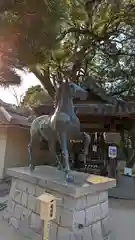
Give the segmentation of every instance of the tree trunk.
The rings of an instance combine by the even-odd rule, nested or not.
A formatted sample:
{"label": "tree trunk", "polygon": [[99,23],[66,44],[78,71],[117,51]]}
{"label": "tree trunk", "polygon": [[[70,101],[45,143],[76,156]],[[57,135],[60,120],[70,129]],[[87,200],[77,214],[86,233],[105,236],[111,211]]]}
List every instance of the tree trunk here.
{"label": "tree trunk", "polygon": [[133,147],[128,150],[130,151],[131,149],[131,153],[129,154],[130,156],[129,163],[128,161],[126,166],[129,168],[133,168],[133,166],[135,162],[135,131],[133,128],[133,130],[129,132],[129,134],[131,141],[131,146]]}
{"label": "tree trunk", "polygon": [[133,168],[133,166],[135,162],[135,156],[133,156],[129,162],[126,162],[126,167],[129,168]]}
{"label": "tree trunk", "polygon": [[124,132],[125,131],[121,132],[121,139],[122,145],[121,145],[123,153],[124,153],[126,161],[126,167],[129,168],[133,168],[133,166],[135,162],[135,131],[133,130],[129,132],[128,131],[129,138],[131,141],[131,146],[129,146],[130,144],[127,146],[126,140],[125,137]]}
{"label": "tree trunk", "polygon": [[48,93],[52,99],[54,99],[55,91],[55,89],[51,81],[49,73],[49,70],[44,71],[44,75],[40,74],[35,68],[33,71],[33,72],[35,76],[39,79],[41,83]]}
{"label": "tree trunk", "polygon": [[126,163],[127,163],[129,159],[129,155],[128,150],[126,146],[126,143],[124,131],[123,130],[120,134],[121,138],[121,148],[125,157]]}

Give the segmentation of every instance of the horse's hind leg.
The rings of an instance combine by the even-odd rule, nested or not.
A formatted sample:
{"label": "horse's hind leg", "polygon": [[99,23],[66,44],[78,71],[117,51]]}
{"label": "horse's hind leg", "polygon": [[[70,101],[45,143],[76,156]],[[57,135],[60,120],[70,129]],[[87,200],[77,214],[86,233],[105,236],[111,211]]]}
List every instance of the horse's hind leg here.
{"label": "horse's hind leg", "polygon": [[31,171],[32,171],[36,168],[35,167],[32,160],[32,139],[28,145],[28,149],[29,159],[30,164],[29,165]]}
{"label": "horse's hind leg", "polygon": [[68,144],[67,137],[66,133],[60,133],[59,135],[61,147],[63,155],[64,165],[65,163],[65,168],[66,178],[67,182],[73,182],[73,178],[70,174],[70,170],[69,159]]}
{"label": "horse's hind leg", "polygon": [[50,141],[51,142],[48,142],[49,149],[51,154],[54,159],[55,157],[58,165],[58,169],[60,170],[64,169],[63,168],[61,161],[60,162],[58,155],[57,157],[56,150],[55,143]]}

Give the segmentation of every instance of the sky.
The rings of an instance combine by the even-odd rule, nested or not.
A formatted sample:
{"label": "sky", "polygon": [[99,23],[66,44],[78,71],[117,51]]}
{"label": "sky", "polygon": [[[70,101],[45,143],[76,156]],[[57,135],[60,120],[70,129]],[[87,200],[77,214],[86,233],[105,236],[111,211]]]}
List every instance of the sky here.
{"label": "sky", "polygon": [[14,89],[15,91],[15,92],[19,100],[20,100],[20,99],[25,93],[29,87],[34,86],[38,84],[40,84],[39,80],[36,78],[34,74],[30,73],[25,73],[20,71],[16,72],[21,76],[22,80],[22,82],[20,86],[18,87],[14,87],[16,86],[7,88],[6,89],[2,87],[0,87],[0,99],[1,99],[6,102],[9,103],[13,104],[17,104],[16,99],[14,95]]}

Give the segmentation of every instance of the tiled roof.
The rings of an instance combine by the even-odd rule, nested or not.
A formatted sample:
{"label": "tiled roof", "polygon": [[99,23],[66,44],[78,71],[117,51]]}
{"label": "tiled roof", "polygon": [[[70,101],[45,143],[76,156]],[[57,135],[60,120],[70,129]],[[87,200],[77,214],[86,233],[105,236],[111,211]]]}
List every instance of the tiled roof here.
{"label": "tiled roof", "polygon": [[[88,115],[86,114],[97,116],[97,115],[108,116],[130,117],[133,115],[135,115],[135,102],[128,102],[118,98],[112,96],[108,94],[106,94],[105,90],[92,78],[94,77],[88,76],[85,80],[83,84],[83,87],[88,90],[90,91],[89,94],[90,97],[92,92],[93,93],[101,99],[101,101],[94,103],[90,101],[89,103],[79,103],[79,102],[74,104],[76,108],[76,113],[79,115]],[[35,108],[34,109],[34,110],[37,115],[50,114],[54,111],[54,109],[53,105],[49,104],[44,104],[46,105],[41,105]]]}
{"label": "tiled roof", "polygon": [[[88,76],[85,80],[83,84],[83,86],[92,92],[96,95],[98,96],[104,101],[109,104],[116,105],[124,105],[124,106],[128,104],[129,106],[131,103],[131,101],[129,104],[129,102],[115,96],[113,96],[109,94],[106,93],[106,92],[99,84],[92,76]],[[133,101],[132,104],[134,104],[135,106],[135,101]]]}
{"label": "tiled roof", "polygon": [[24,113],[19,110],[19,111],[16,109],[10,104],[8,104],[4,102],[1,99],[0,101],[0,123],[5,124],[17,125],[25,127],[29,127],[30,124],[29,124],[27,116],[26,117]]}
{"label": "tiled roof", "polygon": [[30,125],[28,121],[28,120],[29,119],[24,116],[19,115],[14,113],[10,113],[11,117],[11,121],[10,124],[17,125],[25,126],[29,126]]}
{"label": "tiled roof", "polygon": [[[92,115],[96,116],[100,115],[107,116],[112,116],[129,117],[133,114],[135,114],[135,105],[133,104],[128,104],[128,103],[124,105],[117,105],[97,103],[98,104],[94,103],[82,103],[80,104],[75,104],[76,111],[77,115]],[[39,105],[41,106],[37,107],[34,109],[36,114],[39,115],[44,115],[42,114],[48,115],[52,113],[54,109],[53,106],[54,105]]]}

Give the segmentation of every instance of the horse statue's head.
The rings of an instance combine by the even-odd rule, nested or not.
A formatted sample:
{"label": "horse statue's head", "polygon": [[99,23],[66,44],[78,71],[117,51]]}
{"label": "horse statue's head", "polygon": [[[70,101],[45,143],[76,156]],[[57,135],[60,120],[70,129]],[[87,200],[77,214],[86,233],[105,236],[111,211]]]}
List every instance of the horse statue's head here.
{"label": "horse statue's head", "polygon": [[72,98],[79,98],[81,100],[86,100],[88,96],[88,91],[85,90],[85,89],[78,85],[72,82],[67,82],[63,83],[65,84],[65,91],[66,89],[65,93],[69,94]]}
{"label": "horse statue's head", "polygon": [[79,98],[81,100],[86,100],[88,96],[88,91],[85,90],[85,89],[78,85],[72,82],[68,81],[65,81],[61,83],[56,92],[55,101],[55,105],[56,107],[60,99],[64,97],[65,98],[69,97],[75,99]]}

